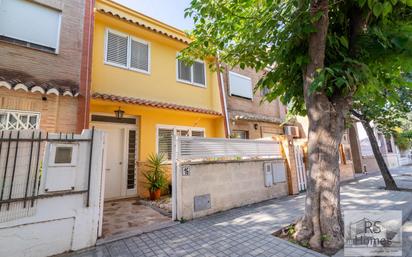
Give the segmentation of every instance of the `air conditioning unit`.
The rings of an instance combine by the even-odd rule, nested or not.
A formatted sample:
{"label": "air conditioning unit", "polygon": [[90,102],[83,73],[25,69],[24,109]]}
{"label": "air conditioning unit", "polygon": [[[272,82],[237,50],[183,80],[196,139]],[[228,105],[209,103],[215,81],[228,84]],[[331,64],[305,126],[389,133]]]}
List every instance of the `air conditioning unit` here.
{"label": "air conditioning unit", "polygon": [[284,126],[285,133],[286,135],[290,135],[294,137],[295,138],[299,138],[299,128],[296,126]]}

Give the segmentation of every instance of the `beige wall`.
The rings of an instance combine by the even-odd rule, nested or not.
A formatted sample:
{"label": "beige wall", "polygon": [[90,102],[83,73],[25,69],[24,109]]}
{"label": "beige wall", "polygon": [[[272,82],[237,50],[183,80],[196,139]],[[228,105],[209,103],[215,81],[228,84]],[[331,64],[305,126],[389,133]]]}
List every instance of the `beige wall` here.
{"label": "beige wall", "polygon": [[17,91],[0,88],[0,109],[5,109],[38,112],[40,113],[40,129],[49,132],[56,132],[71,133],[76,131],[77,109],[77,99],[69,96],[57,96],[53,94],[47,95],[43,95],[39,93],[29,93],[22,90]]}
{"label": "beige wall", "polygon": [[[177,211],[178,218],[191,219],[203,216],[241,206],[279,197],[288,195],[288,187],[287,182],[279,183],[270,187],[265,187],[264,178],[263,164],[266,160],[259,160],[237,161],[232,161],[209,162],[191,163],[191,171],[189,176],[182,176],[181,166],[178,166],[177,173],[177,196],[178,198]],[[211,200],[211,208],[203,211],[194,212],[194,196],[210,194]],[[285,160],[276,160],[280,162]]]}
{"label": "beige wall", "polygon": [[[379,167],[374,156],[363,156],[362,158],[363,170],[366,165],[366,171],[368,172],[372,172],[379,171]],[[398,167],[399,165],[398,157],[397,154],[384,154],[383,157],[389,169]]]}

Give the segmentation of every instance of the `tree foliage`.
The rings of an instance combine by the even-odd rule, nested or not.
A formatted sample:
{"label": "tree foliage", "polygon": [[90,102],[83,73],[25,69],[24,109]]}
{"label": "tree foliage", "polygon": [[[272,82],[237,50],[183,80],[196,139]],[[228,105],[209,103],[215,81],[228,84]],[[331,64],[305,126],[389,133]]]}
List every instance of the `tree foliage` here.
{"label": "tree foliage", "polygon": [[[299,241],[308,243],[313,249],[324,249],[337,250],[343,245],[343,233],[339,199],[339,155],[338,147],[343,134],[345,117],[352,106],[353,101],[359,94],[360,99],[370,94],[374,97],[386,97],[394,94],[394,88],[388,80],[401,80],[408,68],[405,61],[410,59],[412,50],[411,31],[411,0],[287,0],[192,0],[191,5],[186,11],[186,15],[191,16],[195,22],[195,27],[191,35],[193,41],[179,58],[185,60],[215,56],[222,62],[231,66],[250,67],[257,71],[266,70],[265,76],[258,82],[258,88],[266,88],[271,92],[264,97],[269,101],[279,98],[284,103],[291,107],[289,111],[295,114],[308,114],[309,125],[308,154],[308,185],[304,216],[296,225],[295,238]],[[396,67],[395,72],[389,69]],[[392,65],[388,67],[388,59]]]}
{"label": "tree foliage", "polygon": [[[191,34],[194,40],[188,48],[184,50],[182,58],[190,59],[194,57],[219,56],[220,61],[233,66],[250,67],[259,71],[266,68],[267,72],[260,82],[258,87],[267,87],[272,92],[265,97],[270,102],[280,96],[282,102],[291,106],[292,113],[305,114],[302,72],[308,63],[308,36],[315,31],[313,22],[320,17],[311,17],[309,13],[309,1],[305,0],[280,1],[270,0],[251,0],[247,1],[235,0],[193,0],[190,7],[186,11],[186,15],[193,17],[195,28]],[[332,98],[337,95],[345,95],[352,96],[358,93],[379,94],[384,98],[383,90],[392,91],[389,80],[394,81],[410,67],[411,57],[412,39],[411,13],[412,0],[389,0],[385,1],[369,0],[357,0],[355,1],[330,1],[330,22],[327,41],[325,68],[318,71],[318,75],[311,87],[311,92],[323,90]],[[353,13],[354,5],[360,10],[356,15],[365,16],[365,27],[360,39],[356,43],[350,41],[351,27],[348,19]],[[387,64],[388,59],[392,65]]]}

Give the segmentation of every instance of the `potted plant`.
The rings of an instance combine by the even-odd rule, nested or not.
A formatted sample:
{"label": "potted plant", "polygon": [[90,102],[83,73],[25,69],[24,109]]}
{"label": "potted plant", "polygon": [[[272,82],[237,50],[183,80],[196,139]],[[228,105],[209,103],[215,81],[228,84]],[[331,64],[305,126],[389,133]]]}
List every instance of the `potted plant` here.
{"label": "potted plant", "polygon": [[147,170],[143,174],[146,180],[147,187],[149,191],[150,195],[150,200],[157,200],[160,198],[161,190],[167,186],[167,180],[165,176],[165,171],[166,161],[165,157],[163,153],[157,154],[150,154],[146,166]]}

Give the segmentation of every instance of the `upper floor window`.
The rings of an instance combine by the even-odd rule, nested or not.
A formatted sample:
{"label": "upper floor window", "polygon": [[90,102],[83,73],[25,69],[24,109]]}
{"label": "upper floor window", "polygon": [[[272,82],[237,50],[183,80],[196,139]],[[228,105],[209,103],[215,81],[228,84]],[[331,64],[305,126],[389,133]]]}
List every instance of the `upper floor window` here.
{"label": "upper floor window", "polygon": [[39,113],[19,111],[15,111],[0,109],[0,130],[11,130],[34,129],[39,129],[40,119],[40,115]]}
{"label": "upper floor window", "polygon": [[150,73],[150,46],[148,42],[144,41],[122,33],[107,29],[106,31],[105,58],[105,63],[120,67],[145,73]]}
{"label": "upper floor window", "polygon": [[206,78],[205,74],[206,72],[205,67],[205,63],[201,61],[194,61],[194,63],[190,66],[186,65],[183,61],[179,60],[177,60],[177,80],[183,82],[192,84],[198,86],[205,87],[206,83]]}
{"label": "upper floor window", "polygon": [[253,93],[252,82],[251,78],[241,75],[237,73],[229,71],[229,81],[230,95],[237,96],[249,99],[253,99]]}
{"label": "upper floor window", "polygon": [[10,42],[25,46],[56,53],[58,52],[60,28],[61,22],[61,11],[59,11],[31,1],[21,0],[2,0],[0,3],[0,39]]}

